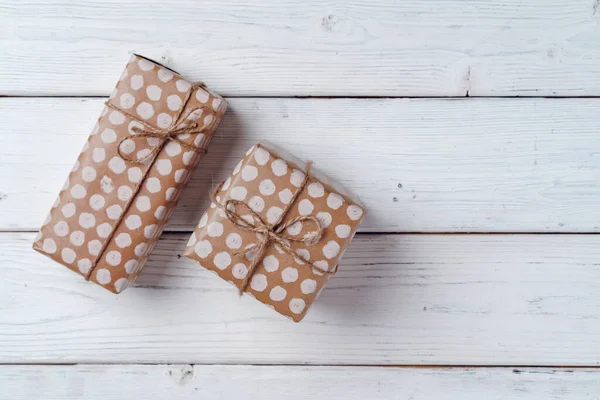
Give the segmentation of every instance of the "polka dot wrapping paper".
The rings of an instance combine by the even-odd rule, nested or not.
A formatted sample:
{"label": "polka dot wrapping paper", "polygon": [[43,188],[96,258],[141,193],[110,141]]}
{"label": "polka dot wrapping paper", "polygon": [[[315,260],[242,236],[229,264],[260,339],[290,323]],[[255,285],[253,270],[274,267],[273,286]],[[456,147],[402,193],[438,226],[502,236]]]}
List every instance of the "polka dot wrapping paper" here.
{"label": "polka dot wrapping paper", "polygon": [[[357,198],[342,187],[311,168],[306,176],[308,165],[267,141],[251,147],[226,180],[216,189],[211,206],[202,217],[187,244],[184,254],[246,293],[296,322],[302,320],[331,275],[336,271],[340,258],[352,239],[365,215],[365,210]],[[269,234],[259,231],[265,225],[279,236],[259,250],[259,246]],[[313,219],[318,219],[322,232],[315,238],[316,224]]]}
{"label": "polka dot wrapping paper", "polygon": [[77,160],[75,165],[34,242],[33,248],[114,293],[119,293],[137,277],[163,229],[195,167],[199,161],[226,110],[226,101],[200,84],[194,84],[174,71],[135,54],[130,60]]}

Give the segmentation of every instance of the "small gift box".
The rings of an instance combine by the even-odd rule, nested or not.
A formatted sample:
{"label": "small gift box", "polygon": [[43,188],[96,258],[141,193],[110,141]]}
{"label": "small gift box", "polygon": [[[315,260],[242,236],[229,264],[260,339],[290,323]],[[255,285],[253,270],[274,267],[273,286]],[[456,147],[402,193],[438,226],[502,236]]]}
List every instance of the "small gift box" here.
{"label": "small gift box", "polygon": [[241,293],[245,292],[296,322],[303,318],[331,275],[335,273],[340,259],[365,215],[365,209],[356,198],[340,186],[312,169],[310,163],[305,163],[271,144],[263,142],[251,148],[229,176],[214,192],[212,204],[200,220],[185,249],[185,255],[235,285]]}
{"label": "small gift box", "polygon": [[226,109],[226,102],[219,96],[207,90],[202,84],[192,83],[172,70],[135,54],[126,67],[65,184],[33,244],[33,248],[114,293],[119,293],[138,275],[164,227],[194,169],[201,157]]}

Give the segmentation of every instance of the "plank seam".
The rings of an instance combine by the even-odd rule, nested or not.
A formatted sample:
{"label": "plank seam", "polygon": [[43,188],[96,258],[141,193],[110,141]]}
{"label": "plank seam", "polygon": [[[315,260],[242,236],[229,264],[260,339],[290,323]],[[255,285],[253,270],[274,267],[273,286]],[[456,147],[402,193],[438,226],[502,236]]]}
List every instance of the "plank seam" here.
{"label": "plank seam", "polygon": [[403,364],[327,364],[285,363],[281,364],[241,363],[191,363],[183,362],[163,363],[141,362],[114,363],[106,362],[59,363],[0,363],[0,367],[21,366],[96,366],[100,365],[113,366],[129,366],[134,365],[157,366],[182,365],[195,366],[216,366],[265,367],[275,368],[284,367],[334,367],[357,368],[382,368],[405,369],[508,369],[513,368],[513,373],[517,374],[523,372],[522,369],[556,369],[566,372],[573,372],[576,370],[591,369],[600,370],[600,365],[532,365],[522,364],[492,365],[478,364],[474,365],[450,364],[446,365],[440,364],[425,364],[421,365]]}
{"label": "plank seam", "polygon": [[[292,95],[283,96],[263,95],[248,95],[224,96],[228,99],[322,99],[326,100],[343,99],[372,99],[376,100],[397,99],[450,100],[481,99],[577,99],[600,99],[600,96],[591,95],[573,96],[524,96],[520,95],[512,96],[480,96],[468,94],[464,96],[334,96],[336,95],[328,96]],[[39,95],[35,94],[29,95],[4,95],[0,94],[0,98],[7,99],[80,99],[84,98],[89,99],[107,99],[109,95]]]}
{"label": "plank seam", "polygon": [[[599,235],[600,232],[594,231],[582,231],[578,232],[564,231],[542,231],[496,231],[492,232],[480,231],[465,232],[449,231],[429,231],[425,232],[413,231],[373,231],[371,232],[357,232],[356,235],[434,235],[438,236],[443,235],[464,236],[485,235],[493,236],[506,235]],[[194,230],[170,230],[162,232],[161,236],[168,235],[181,235],[186,234],[190,235]],[[37,233],[38,230],[29,229],[17,230],[0,230],[0,234],[5,233]]]}

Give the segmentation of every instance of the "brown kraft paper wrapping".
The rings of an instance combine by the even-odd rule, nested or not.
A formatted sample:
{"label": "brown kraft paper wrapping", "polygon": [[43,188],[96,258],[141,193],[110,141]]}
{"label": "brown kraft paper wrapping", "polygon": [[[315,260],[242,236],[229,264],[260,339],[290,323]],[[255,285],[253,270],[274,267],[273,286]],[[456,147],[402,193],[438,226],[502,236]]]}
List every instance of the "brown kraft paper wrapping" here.
{"label": "brown kraft paper wrapping", "polygon": [[[223,184],[219,186],[213,196],[213,202],[202,218],[191,236],[184,253],[238,288],[296,322],[303,318],[331,275],[336,271],[340,258],[352,239],[365,215],[365,210],[356,197],[312,168],[306,176],[308,165],[270,143],[263,142],[250,149]],[[316,236],[317,226],[313,219],[318,220],[323,232]],[[264,247],[259,248],[267,236],[272,238]],[[287,244],[289,251],[281,249]],[[255,267],[251,268],[257,256]]]}
{"label": "brown kraft paper wrapping", "polygon": [[194,84],[173,71],[141,56],[133,55],[127,65],[59,195],[33,244],[33,248],[114,293],[119,293],[137,277],[163,229],[195,167],[201,158],[227,107],[226,101],[200,84]]}

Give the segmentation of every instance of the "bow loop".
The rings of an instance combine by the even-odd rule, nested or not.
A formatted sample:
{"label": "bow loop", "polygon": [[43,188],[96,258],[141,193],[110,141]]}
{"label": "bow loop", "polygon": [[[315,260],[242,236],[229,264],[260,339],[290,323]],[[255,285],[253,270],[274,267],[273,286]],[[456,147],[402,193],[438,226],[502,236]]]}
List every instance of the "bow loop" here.
{"label": "bow loop", "polygon": [[[249,205],[242,201],[231,199],[227,201],[223,210],[227,218],[234,224],[238,226],[241,230],[252,231],[263,230],[268,231],[270,227]],[[240,215],[236,210],[236,206],[238,206],[246,211],[245,215]]]}
{"label": "bow loop", "polygon": [[[295,218],[280,225],[277,229],[277,233],[291,241],[299,242],[303,242],[309,245],[313,245],[319,242],[324,229],[317,217],[311,215],[307,216],[302,216]],[[302,229],[308,229],[308,232],[301,236],[287,233],[285,231],[298,223],[301,224]],[[313,229],[307,228],[303,224],[307,222],[313,225]]]}

